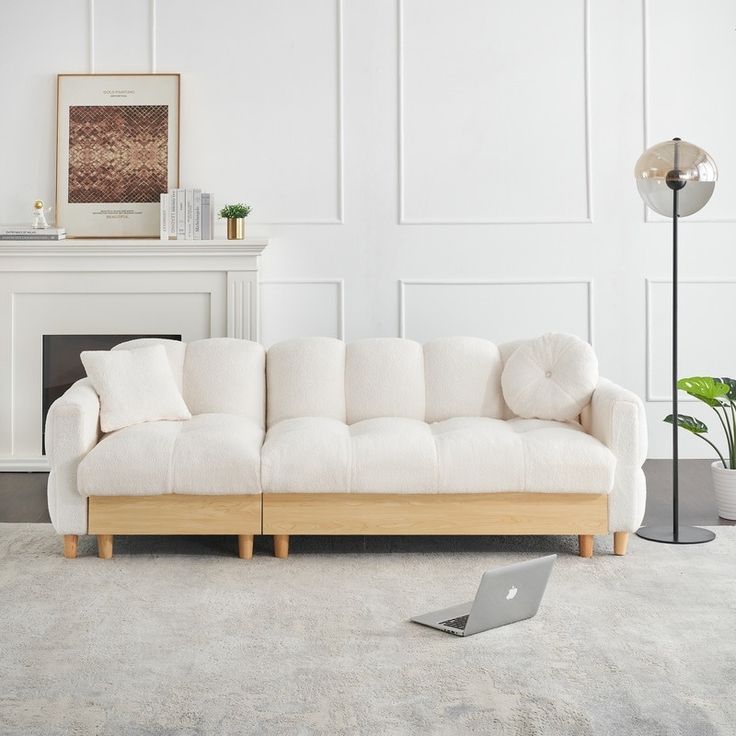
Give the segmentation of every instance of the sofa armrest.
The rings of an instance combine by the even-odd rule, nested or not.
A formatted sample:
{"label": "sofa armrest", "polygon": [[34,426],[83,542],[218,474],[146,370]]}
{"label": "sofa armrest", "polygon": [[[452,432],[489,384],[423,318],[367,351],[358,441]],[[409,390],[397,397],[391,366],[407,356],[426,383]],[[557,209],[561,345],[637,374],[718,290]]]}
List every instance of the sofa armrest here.
{"label": "sofa armrest", "polygon": [[641,466],[646,458],[648,444],[646,418],[643,402],[632,392],[621,387],[609,380],[601,378],[589,405],[583,411],[583,425],[588,432],[610,449],[619,461]]}
{"label": "sofa armrest", "polygon": [[79,463],[100,439],[99,418],[99,398],[88,378],[76,382],[58,399],[51,406],[47,416],[45,430],[45,446],[50,465],[48,485],[48,505],[52,522],[58,534],[87,534],[87,499],[79,494],[77,484],[77,470]]}
{"label": "sofa armrest", "polygon": [[646,483],[642,469],[647,453],[648,441],[646,416],[643,403],[638,396],[606,379],[601,378],[589,404],[581,413],[581,422],[586,431],[608,447],[616,458],[616,469],[613,488],[609,496],[609,531],[635,531],[640,525],[644,514],[646,499]]}

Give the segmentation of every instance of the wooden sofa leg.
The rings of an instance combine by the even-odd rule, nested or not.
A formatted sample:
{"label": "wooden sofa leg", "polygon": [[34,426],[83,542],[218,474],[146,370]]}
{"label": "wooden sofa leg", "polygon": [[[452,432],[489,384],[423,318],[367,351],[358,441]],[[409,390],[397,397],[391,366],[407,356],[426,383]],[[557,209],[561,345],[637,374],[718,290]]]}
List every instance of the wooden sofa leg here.
{"label": "wooden sofa leg", "polygon": [[622,556],[626,554],[629,537],[629,532],[614,532],[614,555]]}
{"label": "wooden sofa leg", "polygon": [[241,559],[251,559],[253,555],[254,534],[240,534],[238,537],[238,554]]}
{"label": "wooden sofa leg", "polygon": [[587,534],[583,535],[579,535],[579,556],[585,558],[589,558],[593,556],[594,536],[592,535]]}
{"label": "wooden sofa leg", "polygon": [[97,535],[98,557],[101,559],[111,559],[113,555],[113,535]]}
{"label": "wooden sofa leg", "polygon": [[64,535],[63,542],[63,556],[68,559],[74,559],[77,557],[78,539],[78,535],[73,535]]}
{"label": "wooden sofa leg", "polygon": [[274,553],[277,558],[287,558],[289,549],[289,535],[274,535]]}

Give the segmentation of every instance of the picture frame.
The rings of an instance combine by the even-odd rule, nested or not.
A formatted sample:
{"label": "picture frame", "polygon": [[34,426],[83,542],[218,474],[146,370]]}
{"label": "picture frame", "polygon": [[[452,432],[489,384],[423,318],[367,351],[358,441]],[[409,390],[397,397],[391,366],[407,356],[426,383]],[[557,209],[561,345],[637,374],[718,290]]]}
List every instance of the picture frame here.
{"label": "picture frame", "polygon": [[154,238],[159,236],[160,194],[179,186],[180,98],[180,74],[58,74],[57,79],[57,132],[56,225],[66,228],[67,238]]}

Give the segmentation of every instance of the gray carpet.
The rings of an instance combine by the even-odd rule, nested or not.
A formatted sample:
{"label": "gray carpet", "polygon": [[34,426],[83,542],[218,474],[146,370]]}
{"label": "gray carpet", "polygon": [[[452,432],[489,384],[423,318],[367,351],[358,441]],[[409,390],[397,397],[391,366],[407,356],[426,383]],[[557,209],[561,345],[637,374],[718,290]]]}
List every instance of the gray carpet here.
{"label": "gray carpet", "polygon": [[[60,557],[60,542],[48,525],[4,524],[0,526],[0,732],[4,735],[109,734],[204,735],[249,734],[482,734],[525,736],[591,734],[699,735],[734,734],[736,665],[736,528],[719,528],[716,543],[692,547],[675,547],[632,540],[627,558],[612,557],[609,539],[600,540],[593,560],[578,559],[572,538],[328,539],[295,538],[288,561],[269,557],[267,539],[258,540],[256,558],[247,562],[235,558],[233,538],[116,539],[116,557],[108,562],[96,559],[91,538],[80,542],[80,559],[71,562]],[[462,640],[406,622],[412,614],[470,598],[484,569],[554,551],[561,553],[537,618]]]}

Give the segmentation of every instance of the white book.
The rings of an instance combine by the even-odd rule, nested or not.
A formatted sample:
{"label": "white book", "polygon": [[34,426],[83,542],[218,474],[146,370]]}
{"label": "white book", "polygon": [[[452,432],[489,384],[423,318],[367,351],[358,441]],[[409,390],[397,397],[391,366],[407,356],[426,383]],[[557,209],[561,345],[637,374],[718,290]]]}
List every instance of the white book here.
{"label": "white book", "polygon": [[186,189],[186,221],[185,234],[186,240],[193,240],[193,189]]}
{"label": "white book", "polygon": [[169,193],[170,197],[170,221],[169,234],[171,239],[177,239],[177,224],[178,220],[177,216],[178,208],[178,189],[171,189]]}
{"label": "white book", "polygon": [[177,239],[186,239],[186,190],[182,189],[176,189],[177,207],[177,227],[176,231]]}
{"label": "white book", "polygon": [[0,235],[28,235],[41,234],[58,236],[59,235],[65,235],[65,227],[34,228],[29,225],[19,224],[17,225],[0,225]]}
{"label": "white book", "polygon": [[201,189],[193,189],[193,240],[202,240],[201,215],[201,196],[202,194]]}
{"label": "white book", "polygon": [[211,194],[208,192],[201,192],[201,225],[202,227],[201,240],[212,240],[211,218],[210,214],[211,210]]}
{"label": "white book", "polygon": [[169,212],[169,195],[166,193],[160,193],[160,240],[168,240]]}
{"label": "white book", "polygon": [[170,239],[176,239],[176,209],[175,190],[171,190],[168,195],[168,235]]}
{"label": "white book", "polygon": [[214,239],[215,235],[215,217],[216,215],[214,194],[210,193],[210,198],[209,224],[210,239]]}
{"label": "white book", "polygon": [[46,235],[45,230],[39,229],[37,234],[0,234],[0,241],[60,241],[66,239],[65,233]]}

